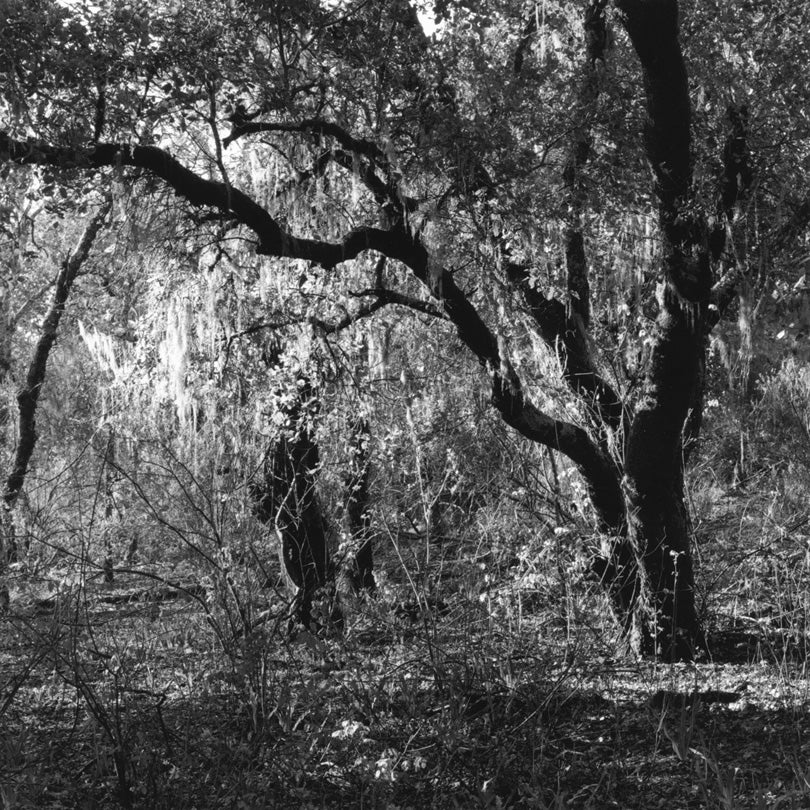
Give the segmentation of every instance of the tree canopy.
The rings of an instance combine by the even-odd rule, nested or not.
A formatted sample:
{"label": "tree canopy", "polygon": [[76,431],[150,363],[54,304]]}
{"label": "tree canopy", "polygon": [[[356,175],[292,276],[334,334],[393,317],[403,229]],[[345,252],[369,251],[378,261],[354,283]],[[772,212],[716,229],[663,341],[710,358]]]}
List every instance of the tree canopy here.
{"label": "tree canopy", "polygon": [[[281,331],[301,355],[301,340],[328,347],[355,324],[391,308],[434,319],[441,352],[456,365],[463,345],[499,416],[524,438],[563,454],[580,474],[602,550],[593,567],[627,629],[636,620],[647,651],[688,658],[705,642],[695,610],[688,510],[683,498],[684,463],[698,440],[706,390],[707,348],[712,331],[735,305],[750,322],[752,298],[780,294],[779,278],[792,279],[808,226],[806,88],[782,82],[782,69],[800,57],[807,41],[802,11],[781,3],[693,4],[662,0],[567,2],[443,2],[431,7],[405,2],[190,2],[3,3],[0,152],[8,202],[3,210],[22,289],[37,286],[36,218],[57,224],[93,216],[84,240],[107,239],[116,268],[101,283],[128,308],[114,327],[92,315],[96,355],[108,340],[108,368],[129,339],[142,345],[156,288],[186,292],[172,304],[163,352],[179,419],[190,407],[201,424],[211,391],[200,376],[191,385],[188,330],[196,317],[196,349],[221,371],[234,361],[255,387],[262,341]],[[136,266],[144,244],[164,273]],[[113,196],[104,238],[99,222]],[[212,289],[229,275],[232,292]]]}

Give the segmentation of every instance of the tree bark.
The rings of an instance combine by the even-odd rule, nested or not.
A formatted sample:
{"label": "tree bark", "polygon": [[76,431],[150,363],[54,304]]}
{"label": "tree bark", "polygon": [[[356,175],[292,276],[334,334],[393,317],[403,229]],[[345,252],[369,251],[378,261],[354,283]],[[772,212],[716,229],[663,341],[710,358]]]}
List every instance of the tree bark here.
{"label": "tree bark", "polygon": [[331,573],[326,522],[323,517],[316,489],[316,477],[320,464],[319,449],[315,439],[311,422],[317,412],[317,399],[308,380],[300,377],[296,400],[283,409],[288,424],[283,433],[273,441],[267,452],[262,479],[252,484],[257,518],[273,527],[279,543],[279,552],[282,569],[295,595],[295,614],[306,629],[313,624],[312,607],[316,592],[326,584]]}
{"label": "tree bark", "polygon": [[2,539],[2,550],[7,561],[15,561],[18,553],[16,544],[13,511],[23,487],[32,455],[38,438],[36,430],[36,414],[39,398],[45,378],[48,361],[73,283],[86,260],[111,206],[109,197],[88,223],[75,249],[62,264],[55,283],[55,289],[51,305],[42,322],[39,336],[27,373],[25,383],[17,394],[19,417],[19,436],[11,471],[6,480],[3,496],[1,523]]}
{"label": "tree bark", "polygon": [[643,558],[649,611],[644,617],[643,650],[669,660],[689,660],[704,641],[695,606],[690,524],[684,496],[683,429],[701,394],[707,314],[712,281],[706,223],[698,221],[689,204],[692,194],[690,111],[687,75],[678,37],[678,8],[676,0],[617,0],[629,35],[641,62],[646,99],[645,147],[654,176],[663,246],[662,276],[656,331],[642,396],[631,428],[626,457],[626,479],[633,533]]}
{"label": "tree bark", "polygon": [[690,314],[668,286],[663,285],[663,296],[651,361],[642,398],[633,421],[626,455],[626,481],[631,507],[631,525],[644,562],[649,613],[643,617],[642,648],[646,654],[660,654],[665,660],[690,660],[698,647],[704,644],[695,606],[694,579],[691,555],[691,530],[684,494],[684,468],[682,432],[699,383],[704,343],[702,317]]}
{"label": "tree bark", "polygon": [[[10,309],[10,292],[7,278],[0,278],[0,446],[6,445],[8,438],[8,429],[10,418],[10,409],[7,402],[5,389],[10,379],[11,365],[11,350],[12,320]],[[7,511],[3,510],[0,516],[0,576],[1,578],[8,563],[16,559],[16,543],[13,524]],[[0,588],[0,608],[8,602],[8,592],[4,583]]]}

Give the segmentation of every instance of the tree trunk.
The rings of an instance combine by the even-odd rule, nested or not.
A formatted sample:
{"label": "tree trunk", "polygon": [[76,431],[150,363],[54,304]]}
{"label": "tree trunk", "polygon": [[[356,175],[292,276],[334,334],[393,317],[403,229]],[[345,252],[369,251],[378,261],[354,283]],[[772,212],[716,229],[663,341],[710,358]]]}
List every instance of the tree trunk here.
{"label": "tree trunk", "polygon": [[676,0],[617,0],[624,24],[641,63],[646,100],[645,148],[654,176],[662,244],[662,276],[656,332],[642,397],[631,427],[626,454],[626,480],[633,534],[643,560],[649,604],[643,637],[643,651],[660,654],[665,660],[690,660],[704,639],[696,613],[689,520],[684,495],[684,431],[695,431],[694,418],[702,406],[706,323],[712,280],[707,223],[698,218],[692,183],[691,109],[687,73],[679,41],[678,4]]}
{"label": "tree trunk", "polygon": [[87,225],[75,249],[63,263],[56,280],[52,302],[41,324],[39,337],[27,372],[26,379],[17,396],[19,415],[19,437],[12,469],[6,480],[3,496],[3,507],[8,514],[8,521],[12,520],[12,513],[24,485],[30,461],[37,442],[36,418],[39,398],[44,384],[48,360],[57,336],[59,326],[73,283],[88,257],[98,234],[112,206],[111,197],[107,198]]}
{"label": "tree trunk", "polygon": [[641,646],[646,654],[656,653],[666,660],[690,660],[704,640],[695,608],[690,526],[684,494],[683,428],[699,384],[704,342],[703,319],[695,306],[694,313],[664,284],[655,344],[641,402],[632,425],[626,460],[626,481],[629,494],[632,530],[643,560],[649,602]]}
{"label": "tree trunk", "polygon": [[316,477],[320,464],[319,449],[314,437],[311,422],[318,405],[309,382],[301,378],[297,400],[283,409],[290,428],[273,442],[266,455],[262,479],[252,485],[257,517],[263,522],[273,526],[279,542],[279,551],[282,569],[295,595],[295,614],[307,629],[312,625],[313,599],[317,590],[326,584],[331,575],[331,570],[326,527],[316,490]]}
{"label": "tree trunk", "polygon": [[[14,509],[23,487],[29,464],[38,438],[35,419],[39,397],[44,383],[47,364],[70,291],[78,273],[86,260],[111,206],[111,199],[108,197],[87,225],[75,249],[62,264],[56,280],[52,302],[40,327],[40,334],[28,370],[25,383],[17,394],[19,417],[19,437],[11,471],[7,477],[0,507],[0,578],[4,575],[7,562],[16,562],[18,555],[14,516]],[[10,369],[10,343],[12,326],[9,308],[9,292],[7,283],[0,284],[0,384],[7,380]],[[0,430],[4,434],[10,416],[4,401],[0,405]],[[4,584],[0,589],[0,606],[9,600]]]}
{"label": "tree trunk", "polygon": [[[0,446],[6,445],[8,438],[8,428],[10,420],[10,409],[7,402],[5,389],[10,379],[11,365],[11,338],[13,326],[10,308],[10,292],[7,278],[0,278]],[[8,510],[3,509],[0,513],[0,578],[4,575],[7,564],[14,561],[17,555],[15,534],[12,518]],[[0,593],[0,606],[8,601],[8,592]]]}
{"label": "tree trunk", "polygon": [[273,452],[272,474],[278,505],[275,517],[275,528],[280,544],[280,554],[283,567],[289,580],[297,590],[299,601],[299,616],[304,626],[309,627],[312,616],[312,600],[316,590],[326,584],[329,568],[329,556],[325,526],[315,488],[315,474],[319,464],[318,448],[307,431],[291,439],[283,438],[277,442]]}

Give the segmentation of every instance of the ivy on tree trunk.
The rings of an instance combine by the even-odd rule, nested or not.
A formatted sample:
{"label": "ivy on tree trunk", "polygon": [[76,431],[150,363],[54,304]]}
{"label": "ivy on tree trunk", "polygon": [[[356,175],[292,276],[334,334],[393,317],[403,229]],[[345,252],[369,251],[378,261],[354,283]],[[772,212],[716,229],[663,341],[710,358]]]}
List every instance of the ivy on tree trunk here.
{"label": "ivy on tree trunk", "polygon": [[[327,528],[317,493],[316,478],[320,465],[319,449],[315,438],[313,422],[318,410],[317,397],[308,379],[300,374],[295,395],[291,402],[280,407],[286,423],[267,449],[261,478],[253,482],[252,488],[257,518],[274,529],[279,545],[279,554],[283,572],[295,595],[295,615],[307,629],[312,625],[313,600],[318,590],[326,585],[331,573]],[[277,362],[277,358],[271,358],[270,363]]]}

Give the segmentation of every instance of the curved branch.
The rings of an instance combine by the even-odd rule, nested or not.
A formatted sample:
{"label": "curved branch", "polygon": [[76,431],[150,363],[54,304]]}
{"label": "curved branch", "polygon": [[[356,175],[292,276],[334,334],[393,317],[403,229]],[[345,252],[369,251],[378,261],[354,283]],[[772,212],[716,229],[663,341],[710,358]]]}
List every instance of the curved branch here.
{"label": "curved branch", "polygon": [[421,242],[401,224],[389,230],[367,227],[352,231],[337,243],[295,237],[282,229],[269,213],[242,191],[219,182],[201,178],[164,150],[155,147],[103,144],[87,150],[62,148],[37,143],[16,141],[0,131],[0,158],[19,164],[51,165],[79,169],[124,166],[143,168],[160,177],[180,195],[193,204],[216,208],[253,230],[259,238],[257,252],[263,255],[303,259],[330,268],[367,250],[375,250],[406,265],[440,302],[462,341],[491,373],[493,381],[493,403],[507,422],[530,439],[541,442],[567,455],[577,464],[591,489],[600,519],[606,525],[615,526],[614,517],[623,513],[623,498],[614,467],[583,429],[549,417],[529,402],[505,370],[509,361],[501,356],[497,340],[466,295],[456,284],[451,273],[431,265],[427,251]]}
{"label": "curved branch", "polygon": [[48,165],[62,168],[89,169],[118,166],[129,166],[144,169],[159,177],[191,204],[215,208],[252,230],[258,236],[257,253],[261,255],[295,258],[310,261],[329,269],[372,248],[397,259],[402,247],[395,232],[372,227],[360,228],[351,231],[338,243],[296,237],[284,230],[264,208],[242,191],[224,183],[201,177],[164,150],[153,146],[136,146],[116,144],[102,144],[85,149],[62,148],[35,142],[25,142],[12,139],[6,133],[0,132],[0,159],[23,165]]}
{"label": "curved branch", "polygon": [[233,342],[243,337],[267,330],[275,331],[291,326],[307,323],[318,328],[326,335],[334,334],[390,305],[398,305],[442,319],[446,318],[444,313],[430,303],[391,290],[374,288],[348,293],[353,297],[369,297],[374,296],[375,300],[361,306],[354,312],[347,312],[337,321],[328,321],[314,317],[306,317],[281,321],[259,321],[229,336],[224,350],[227,355]]}
{"label": "curved branch", "polygon": [[385,305],[399,305],[431,316],[438,319],[446,320],[446,314],[441,310],[428,301],[421,300],[398,292],[387,288],[370,288],[359,291],[348,293],[353,297],[357,297],[374,296]]}
{"label": "curved branch", "polygon": [[410,253],[402,259],[428,288],[433,296],[440,300],[447,315],[456,328],[459,337],[491,376],[492,403],[507,423],[525,437],[559,451],[572,460],[584,478],[602,528],[613,531],[624,523],[625,505],[616,469],[611,459],[591,438],[583,428],[547,415],[527,398],[506,354],[505,349],[483,320],[477,310],[447,269],[428,264],[427,252],[414,236]]}
{"label": "curved branch", "polygon": [[164,150],[154,146],[137,146],[105,143],[84,149],[65,148],[32,141],[24,142],[13,139],[0,131],[0,158],[21,165],[48,165],[68,169],[96,169],[105,167],[128,166],[144,169],[161,178],[181,196],[193,205],[210,206],[234,217],[256,233],[260,240],[259,248],[280,255],[286,235],[272,217],[257,203],[244,193],[221,182],[205,179],[193,172]]}
{"label": "curved branch", "polygon": [[28,370],[25,383],[17,395],[19,410],[19,437],[12,469],[7,479],[3,496],[4,506],[7,511],[13,508],[23,487],[30,460],[38,438],[35,420],[38,402],[45,379],[47,363],[72,286],[82,266],[87,259],[100,229],[110,210],[113,201],[108,198],[87,225],[75,249],[63,263],[55,283],[55,289],[51,305],[42,322],[39,336]]}
{"label": "curved branch", "polygon": [[249,134],[253,134],[269,132],[298,132],[333,137],[346,149],[356,154],[368,157],[384,166],[388,166],[388,158],[381,148],[373,142],[365,139],[356,138],[338,124],[318,119],[306,119],[297,123],[269,122],[235,122],[232,132],[224,140],[222,144],[226,147],[239,138]]}
{"label": "curved branch", "polygon": [[574,392],[578,394],[599,422],[614,431],[627,427],[627,418],[621,397],[611,384],[600,375],[593,364],[592,352],[583,330],[574,318],[569,317],[564,304],[556,299],[547,299],[544,294],[530,286],[526,270],[518,265],[512,264],[507,266],[507,277],[519,289],[542,338],[552,351],[559,354],[562,374]]}
{"label": "curved branch", "polygon": [[328,322],[318,318],[312,317],[307,319],[310,324],[318,328],[326,335],[334,334],[350,326],[356,322],[372,315],[386,306],[387,302],[379,298],[361,307],[355,312],[344,311],[343,317],[336,321],[332,322]]}
{"label": "curved branch", "polygon": [[625,503],[615,465],[598,447],[583,428],[548,416],[525,398],[521,390],[515,390],[495,371],[492,383],[492,402],[506,422],[525,437],[562,453],[572,460],[582,475],[585,482],[601,528],[614,533],[625,521]]}

